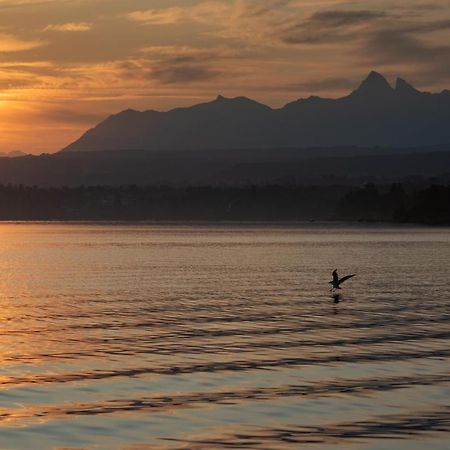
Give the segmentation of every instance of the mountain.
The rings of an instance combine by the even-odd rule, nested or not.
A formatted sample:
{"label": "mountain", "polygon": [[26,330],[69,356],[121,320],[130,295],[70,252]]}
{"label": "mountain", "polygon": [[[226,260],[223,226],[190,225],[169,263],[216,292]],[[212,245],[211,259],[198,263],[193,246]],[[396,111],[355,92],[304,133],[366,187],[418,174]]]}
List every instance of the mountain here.
{"label": "mountain", "polygon": [[115,150],[181,150],[283,148],[325,146],[393,146],[397,147],[443,145],[450,144],[450,91],[446,90],[433,94],[419,91],[399,77],[394,89],[380,73],[371,72],[358,88],[345,97],[334,99],[321,98],[314,96],[292,102],[279,109],[274,109],[245,97],[229,98],[219,96],[213,101],[185,108],[177,108],[167,112],[126,110],[110,117],[85,133],[82,137],[61,151],[68,152]]}
{"label": "mountain", "polygon": [[0,185],[15,185],[55,187],[68,186],[114,186],[123,185],[191,187],[198,186],[305,185],[360,185],[368,182],[385,183],[415,180],[449,183],[450,179],[450,146],[441,147],[385,148],[336,147],[301,149],[269,149],[175,150],[125,150],[107,151],[61,152],[54,154],[30,155],[19,158],[0,158]]}
{"label": "mountain", "polygon": [[26,156],[27,154],[27,153],[20,151],[19,151],[15,150],[17,151],[4,152],[0,152],[0,157],[4,157],[13,158],[17,157]]}

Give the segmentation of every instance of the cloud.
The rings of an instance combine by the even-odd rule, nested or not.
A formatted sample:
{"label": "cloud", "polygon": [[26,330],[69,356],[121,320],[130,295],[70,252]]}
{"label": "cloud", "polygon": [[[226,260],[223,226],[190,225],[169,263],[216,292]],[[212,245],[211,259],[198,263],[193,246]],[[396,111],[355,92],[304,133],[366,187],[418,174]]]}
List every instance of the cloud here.
{"label": "cloud", "polygon": [[440,31],[450,30],[450,19],[439,20],[426,21],[398,23],[394,24],[393,23],[389,24],[390,28],[402,33],[431,33],[435,32]]}
{"label": "cloud", "polygon": [[182,85],[219,78],[223,76],[232,74],[236,76],[238,71],[234,69],[241,64],[244,57],[247,64],[251,63],[245,50],[226,47],[216,47],[212,48],[204,47],[176,46],[166,45],[168,46],[153,46],[145,47],[140,50],[141,55],[137,58],[126,60],[118,63],[119,76],[124,79],[145,80],[153,80],[163,84],[174,84],[178,83]]}
{"label": "cloud", "polygon": [[217,66],[217,60],[213,59],[213,55],[210,50],[204,49],[195,49],[183,50],[183,48],[156,48],[152,50],[150,59],[144,59],[125,61],[117,64],[122,77],[140,80],[155,80],[162,84],[175,84],[179,83],[188,84],[218,78],[224,74]]}
{"label": "cloud", "polygon": [[30,80],[29,78],[20,78],[17,76],[8,77],[8,76],[1,75],[0,78],[0,91],[4,91],[12,89],[23,89],[27,87],[32,86],[34,82],[34,80]]}
{"label": "cloud", "polygon": [[190,64],[186,63],[182,64],[172,64],[168,63],[151,71],[152,78],[156,79],[165,84],[180,83],[189,83],[215,79],[222,75],[220,71],[210,66],[199,64]]}
{"label": "cloud", "polygon": [[431,33],[435,28],[430,24],[421,24],[417,27],[409,26],[409,31],[392,28],[382,29],[374,31],[368,38],[361,52],[365,55],[365,57],[378,64],[389,65],[407,65],[410,69],[414,69],[418,74],[424,76],[430,80],[442,79],[446,81],[450,75],[450,45],[442,43],[431,42],[421,38],[419,33],[424,32],[427,28]]}
{"label": "cloud", "polygon": [[238,49],[227,47],[216,47],[212,48],[204,47],[176,46],[166,45],[168,46],[153,46],[143,47],[140,51],[148,57],[155,58],[180,58],[193,57],[204,60],[217,60],[241,58],[245,54],[245,50]]}
{"label": "cloud", "polygon": [[385,12],[366,10],[330,10],[328,11],[320,11],[313,14],[307,23],[309,25],[320,25],[329,28],[337,28],[345,26],[349,26],[361,23],[369,22],[386,16]]}
{"label": "cloud", "polygon": [[46,68],[53,67],[53,64],[47,61],[10,61],[6,62],[0,62],[0,69],[5,70],[5,69],[32,68]]}
{"label": "cloud", "polygon": [[[372,25],[372,23],[382,18],[386,17],[386,13],[378,11],[366,10],[326,10],[313,13],[308,19],[298,22],[293,25],[281,30],[280,37],[283,43],[290,44],[312,44],[347,41],[360,37],[365,27]],[[355,31],[359,32],[359,36],[355,35]]]}
{"label": "cloud", "polygon": [[211,24],[224,19],[224,13],[229,10],[230,6],[222,2],[207,1],[188,6],[177,6],[165,8],[134,11],[127,14],[128,19],[147,25],[165,25],[174,24],[182,22],[195,22]]}
{"label": "cloud", "polygon": [[[62,147],[92,119],[123,109],[167,109],[204,100],[221,92],[227,96],[248,95],[276,107],[287,102],[296,95],[306,97],[311,94],[335,97],[345,94],[358,85],[360,78],[373,69],[412,80],[419,88],[434,91],[448,87],[450,76],[450,11],[446,0],[171,0],[0,0],[0,86],[2,101],[0,143],[27,142],[27,149],[49,146]],[[39,141],[42,129],[51,130]],[[75,109],[74,119],[65,108]],[[29,132],[31,122],[35,127]]]}
{"label": "cloud", "polygon": [[36,40],[25,40],[6,33],[0,33],[0,53],[21,52],[29,50],[46,45],[47,43],[42,41]]}
{"label": "cloud", "polygon": [[44,30],[46,32],[50,31],[63,32],[83,32],[90,31],[93,27],[93,23],[81,22],[67,22],[69,23],[57,24],[52,24],[45,27]]}
{"label": "cloud", "polygon": [[42,77],[48,75],[53,76],[55,72],[52,70],[52,66],[46,62],[0,62],[0,90],[3,91],[17,89],[27,89],[31,87],[35,87],[41,81]]}
{"label": "cloud", "polygon": [[432,62],[439,58],[450,56],[450,46],[443,44],[435,45],[423,42],[420,38],[400,30],[389,29],[379,30],[371,34],[364,49],[369,51],[371,56],[381,62],[389,63],[393,62],[406,61],[421,63]]}
{"label": "cloud", "polygon": [[143,23],[149,25],[153,24],[160,25],[174,24],[182,20],[186,17],[186,9],[179,7],[170,7],[172,8],[158,9],[152,9],[141,11],[135,11],[127,14],[128,18],[134,21]]}

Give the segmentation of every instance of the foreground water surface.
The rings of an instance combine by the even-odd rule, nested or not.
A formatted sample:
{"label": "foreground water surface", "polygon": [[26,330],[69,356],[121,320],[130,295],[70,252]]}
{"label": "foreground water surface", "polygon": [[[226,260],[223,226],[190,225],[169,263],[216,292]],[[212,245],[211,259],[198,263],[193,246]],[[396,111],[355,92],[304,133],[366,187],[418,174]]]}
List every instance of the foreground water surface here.
{"label": "foreground water surface", "polygon": [[[449,315],[450,229],[422,228],[351,227],[334,225],[286,226],[192,225],[180,226],[81,224],[8,224],[0,224],[0,449],[124,449],[128,450],[238,448],[263,449],[447,449],[450,427]],[[345,284],[339,299],[332,297],[327,283],[335,267],[343,274],[357,272],[357,276]]]}

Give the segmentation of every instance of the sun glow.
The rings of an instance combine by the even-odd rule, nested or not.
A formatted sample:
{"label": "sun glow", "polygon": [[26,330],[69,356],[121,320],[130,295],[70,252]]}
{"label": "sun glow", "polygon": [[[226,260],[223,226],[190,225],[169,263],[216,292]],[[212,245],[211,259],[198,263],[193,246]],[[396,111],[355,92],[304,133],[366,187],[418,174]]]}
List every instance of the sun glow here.
{"label": "sun glow", "polygon": [[76,1],[0,0],[0,150],[20,149],[33,153],[59,150],[107,116],[129,108],[141,110],[152,109],[165,110],[215,98],[220,93],[227,97],[246,96],[278,108],[293,99],[315,95],[333,97],[345,95],[371,70],[398,75],[413,82],[419,89],[434,92],[448,88],[449,71],[445,63],[449,57],[450,11],[447,0],[425,0],[418,2],[390,1],[387,9],[385,0],[357,0],[353,2],[294,0],[290,1],[254,0],[174,0],[168,5],[164,0],[123,2],[92,0],[88,2]]}

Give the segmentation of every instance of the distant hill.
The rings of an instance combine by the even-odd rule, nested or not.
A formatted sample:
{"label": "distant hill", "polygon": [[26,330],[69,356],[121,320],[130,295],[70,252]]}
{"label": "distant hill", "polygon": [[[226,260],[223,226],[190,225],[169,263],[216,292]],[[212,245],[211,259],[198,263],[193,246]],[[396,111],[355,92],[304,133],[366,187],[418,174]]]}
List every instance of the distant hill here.
{"label": "distant hill", "polygon": [[358,148],[265,149],[152,151],[140,150],[73,152],[61,152],[53,155],[29,156],[18,158],[0,158],[0,184],[56,187],[61,186],[135,185],[160,186],[242,186],[275,184],[288,185],[357,185],[368,182],[390,183],[410,179],[425,179],[434,178],[442,183],[450,181],[450,146],[444,147],[428,147],[408,149]]}
{"label": "distant hill", "polygon": [[20,151],[12,151],[8,152],[0,152],[0,158],[3,157],[13,158],[17,157],[26,156],[27,154],[27,153]]}
{"label": "distant hill", "polygon": [[167,112],[126,110],[110,117],[85,133],[82,137],[61,151],[68,152],[115,150],[156,150],[261,149],[326,146],[381,146],[402,147],[443,145],[450,144],[450,90],[435,94],[419,91],[402,79],[398,79],[394,88],[380,73],[371,72],[356,90],[343,98],[333,99],[314,97],[294,101],[279,109],[274,109],[245,97],[227,98],[219,96],[214,101],[185,108],[178,108]]}

